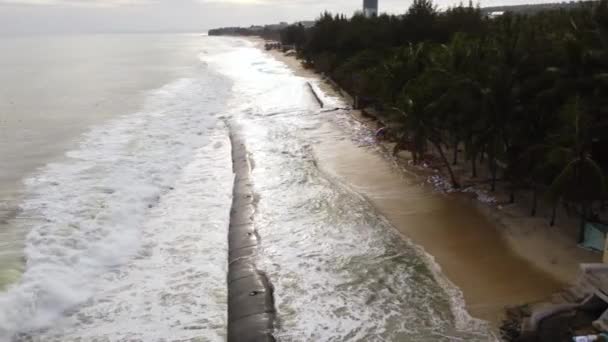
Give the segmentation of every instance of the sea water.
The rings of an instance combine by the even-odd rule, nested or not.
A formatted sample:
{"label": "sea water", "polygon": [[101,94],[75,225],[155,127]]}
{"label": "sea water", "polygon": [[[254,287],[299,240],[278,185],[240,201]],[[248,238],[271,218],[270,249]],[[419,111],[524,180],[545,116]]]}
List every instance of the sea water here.
{"label": "sea water", "polygon": [[[108,36],[56,38],[55,44],[72,46],[74,58],[86,72],[54,71],[38,74],[36,93],[25,82],[0,95],[13,106],[3,108],[5,132],[17,131],[17,112],[25,113],[22,130],[31,132],[30,138],[14,133],[2,137],[0,150],[8,165],[2,181],[6,206],[12,208],[0,227],[6,238],[0,274],[5,274],[4,289],[0,296],[0,340],[67,341],[221,341],[226,339],[226,285],[227,233],[233,179],[230,156],[229,127],[242,130],[252,163],[256,209],[254,223],[262,241],[258,264],[274,285],[277,310],[276,336],[282,341],[411,341],[493,340],[485,325],[467,316],[457,290],[445,281],[426,254],[398,234],[363,197],[320,169],[312,151],[321,126],[350,120],[347,115],[321,111],[305,83],[316,81],[296,76],[288,68],[243,39],[185,35]],[[107,50],[78,57],[86,40],[95,39]],[[24,54],[49,36],[11,42]],[[56,60],[39,60],[31,68],[52,69],[62,63],[60,55]],[[28,93],[36,110],[28,111],[22,97]],[[344,107],[340,100],[323,97],[329,106]],[[98,110],[86,96],[105,99]],[[343,129],[343,139],[353,138],[347,129]],[[19,76],[0,74],[0,81]],[[1,63],[28,63],[0,59]]]}
{"label": "sea water", "polygon": [[[220,119],[230,93],[231,81],[207,67],[200,59],[209,49],[200,35],[150,36],[111,35],[107,36],[19,37],[10,43],[26,55],[43,45],[51,50],[41,58],[32,57],[33,65],[7,57],[2,62],[13,68],[2,75],[5,86],[23,69],[22,77],[32,77],[29,83],[17,84],[2,93],[3,100],[13,104],[4,109],[2,148],[4,164],[3,184],[20,190],[18,196],[6,197],[14,208],[6,217],[2,229],[12,239],[4,239],[1,274],[5,274],[4,291],[0,295],[0,340],[29,339],[44,341],[95,340],[154,340],[205,336],[209,340],[222,340],[226,333],[226,229],[231,201],[232,174],[229,142],[225,123]],[[18,185],[10,182],[20,174],[25,175]]]}

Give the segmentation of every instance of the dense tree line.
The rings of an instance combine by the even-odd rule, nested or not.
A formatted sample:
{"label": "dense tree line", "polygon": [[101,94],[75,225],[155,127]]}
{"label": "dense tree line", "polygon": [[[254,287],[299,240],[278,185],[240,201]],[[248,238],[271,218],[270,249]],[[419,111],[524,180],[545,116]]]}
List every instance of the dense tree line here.
{"label": "dense tree line", "polygon": [[[461,186],[450,165],[464,159],[471,165],[472,176],[476,176],[479,167],[488,166],[492,191],[498,181],[504,181],[512,190],[512,201],[518,189],[529,189],[535,194],[531,215],[536,215],[536,198],[542,194],[549,195],[555,205],[559,202],[575,204],[581,217],[589,219],[606,201],[605,175],[608,170],[608,9],[608,0],[563,9],[544,11],[528,15],[507,13],[495,18],[488,18],[474,5],[455,7],[439,13],[431,0],[415,0],[407,12],[401,16],[382,15],[370,18],[357,14],[351,18],[323,13],[311,29],[296,25],[287,28],[280,34],[283,43],[297,46],[299,55],[309,65],[329,76],[347,91],[377,108],[403,147],[411,151],[415,162],[419,162],[427,150],[432,148],[438,151],[455,187]],[[447,148],[456,152],[446,156]]]}
{"label": "dense tree line", "polygon": [[280,40],[281,38],[282,25],[268,25],[264,26],[253,26],[245,28],[246,27],[226,27],[208,30],[208,36],[245,36],[243,37],[253,36],[260,37],[269,40]]}

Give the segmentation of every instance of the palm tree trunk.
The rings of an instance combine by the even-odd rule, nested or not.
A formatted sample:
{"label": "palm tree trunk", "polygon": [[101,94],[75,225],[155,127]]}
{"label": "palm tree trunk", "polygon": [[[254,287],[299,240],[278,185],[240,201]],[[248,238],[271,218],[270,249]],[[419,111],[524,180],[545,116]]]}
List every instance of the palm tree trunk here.
{"label": "palm tree trunk", "polygon": [[476,162],[477,156],[478,155],[474,154],[471,159],[472,167],[472,178],[476,178],[477,176],[477,171]]}
{"label": "palm tree trunk", "polygon": [[458,161],[458,142],[456,142],[454,146],[453,157],[453,165],[457,165]]}
{"label": "palm tree trunk", "polygon": [[555,225],[556,217],[557,207],[559,200],[560,199],[556,199],[553,204],[552,213],[550,224],[551,228],[552,227]]}
{"label": "palm tree trunk", "polygon": [[491,190],[493,193],[496,189],[497,168],[496,158],[493,155],[490,160],[491,168]]}
{"label": "palm tree trunk", "polygon": [[[584,199],[581,202],[581,209],[579,233],[579,239],[578,243],[584,242],[585,232],[585,223],[587,207],[586,202]],[[580,186],[583,184],[582,179],[582,172],[581,168],[582,168],[581,162],[577,162],[575,170],[578,185]],[[583,161],[583,155],[582,150],[579,153],[579,161]]]}
{"label": "palm tree trunk", "polygon": [[537,211],[537,187],[535,186],[533,186],[533,200],[531,212],[531,216],[535,216]]}
{"label": "palm tree trunk", "polygon": [[585,226],[586,220],[587,206],[585,202],[581,202],[581,207],[580,224],[579,228],[578,243],[583,243],[585,238]]}
{"label": "palm tree trunk", "polygon": [[492,140],[490,148],[490,153],[488,157],[489,167],[491,175],[491,190],[493,193],[496,189],[497,168],[497,164],[496,155],[497,154],[496,141]]}
{"label": "palm tree trunk", "polygon": [[445,155],[440,143],[433,141],[432,142],[433,144],[437,149],[440,154],[441,158],[448,170],[451,179],[452,185],[452,186],[457,189],[461,187],[455,176],[448,160]]}

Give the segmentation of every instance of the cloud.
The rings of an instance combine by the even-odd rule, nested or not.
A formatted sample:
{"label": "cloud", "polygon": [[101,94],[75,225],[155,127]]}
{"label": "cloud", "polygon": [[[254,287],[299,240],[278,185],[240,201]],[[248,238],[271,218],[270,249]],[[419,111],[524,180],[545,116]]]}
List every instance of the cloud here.
{"label": "cloud", "polygon": [[147,4],[159,1],[160,0],[0,0],[0,6],[5,5],[15,5],[38,6],[72,6],[95,7],[112,7],[128,5],[136,5]]}
{"label": "cloud", "polygon": [[[350,15],[361,8],[363,0],[182,0],[0,0],[0,35],[15,33],[58,33],[141,32],[201,32],[212,28],[226,26],[244,26],[313,20],[325,11]],[[380,11],[395,14],[404,13],[413,0],[380,0]],[[457,3],[461,0],[435,0],[441,8]],[[482,0],[487,5],[497,1],[514,2],[531,0]]]}

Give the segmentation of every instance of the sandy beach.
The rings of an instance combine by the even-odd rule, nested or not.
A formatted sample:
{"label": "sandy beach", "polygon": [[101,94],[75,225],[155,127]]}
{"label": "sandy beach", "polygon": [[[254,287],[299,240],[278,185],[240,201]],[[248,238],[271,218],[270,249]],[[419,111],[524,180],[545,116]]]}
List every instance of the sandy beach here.
{"label": "sandy beach", "polygon": [[[359,146],[351,140],[337,140],[337,126],[329,123],[321,131],[322,141],[313,148],[323,171],[343,182],[368,199],[373,205],[406,239],[410,239],[430,255],[447,278],[462,291],[468,312],[474,317],[489,321],[496,329],[504,316],[504,307],[543,300],[575,280],[580,262],[601,262],[601,255],[578,248],[572,235],[571,220],[562,218],[556,227],[548,227],[547,210],[542,209],[536,218],[530,218],[525,204],[501,205],[484,203],[465,193],[444,193],[428,184],[429,176],[437,177],[433,170],[413,170],[408,166],[409,153],[403,151],[397,159],[390,157],[391,143],[383,143],[372,146]],[[268,53],[291,68],[296,75],[319,79],[320,75],[303,68],[297,59],[272,49]],[[372,130],[378,126],[376,122],[360,115],[360,111],[350,111],[353,118]],[[328,82],[319,82],[322,90],[332,96],[342,96]],[[500,204],[506,192],[500,190],[493,195]],[[262,48],[262,40],[253,39]]]}

